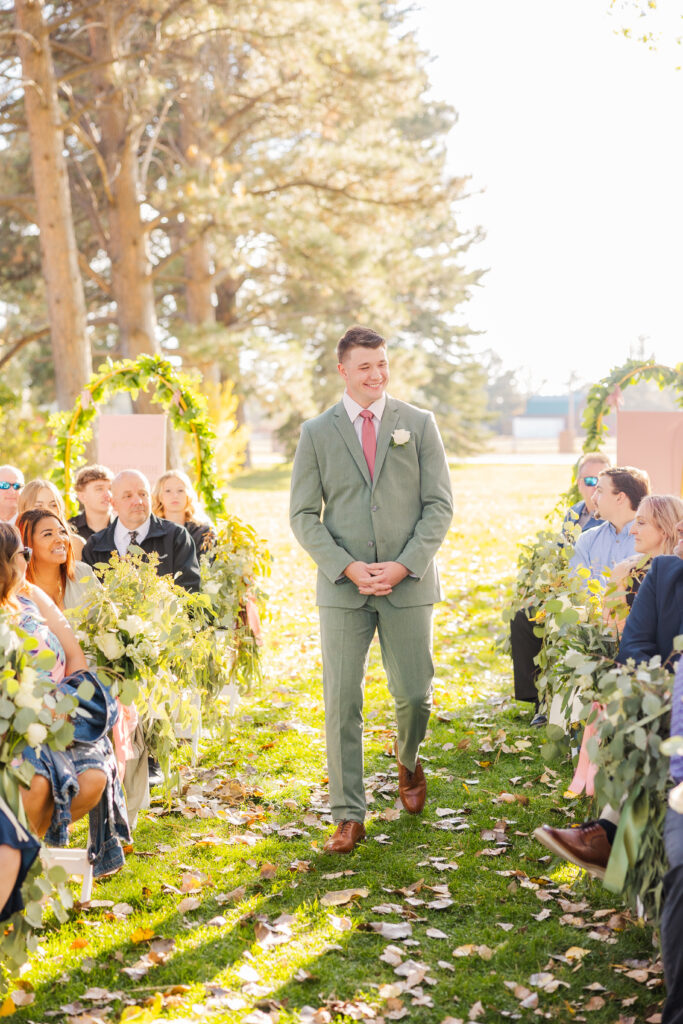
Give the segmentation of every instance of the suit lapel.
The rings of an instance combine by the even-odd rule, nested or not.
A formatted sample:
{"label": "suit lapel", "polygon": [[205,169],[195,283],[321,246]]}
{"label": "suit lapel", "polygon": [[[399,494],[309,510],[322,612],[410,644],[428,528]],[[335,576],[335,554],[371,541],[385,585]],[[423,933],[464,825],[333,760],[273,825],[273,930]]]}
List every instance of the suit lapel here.
{"label": "suit lapel", "polygon": [[372,483],[363,451],[353,425],[344,407],[343,402],[339,402],[334,411],[334,423],[346,444],[350,453],[357,465],[369,487],[371,487]]}
{"label": "suit lapel", "polygon": [[385,410],[380,423],[380,427],[378,435],[374,474],[373,481],[373,486],[376,484],[388,450],[392,434],[398,422],[399,416],[398,409],[391,399],[387,398]]}

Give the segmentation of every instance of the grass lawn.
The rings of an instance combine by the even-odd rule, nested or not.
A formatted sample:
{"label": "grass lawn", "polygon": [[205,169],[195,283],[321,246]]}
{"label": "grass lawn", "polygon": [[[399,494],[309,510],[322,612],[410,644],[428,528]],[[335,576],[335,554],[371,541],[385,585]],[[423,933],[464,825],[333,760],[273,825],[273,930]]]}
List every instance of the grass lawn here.
{"label": "grass lawn", "polygon": [[529,709],[510,700],[510,665],[493,647],[520,538],[535,531],[567,482],[564,467],[456,466],[453,471],[457,515],[439,560],[448,597],[436,614],[435,654],[438,667],[433,720],[422,754],[429,786],[426,812],[415,819],[398,810],[391,709],[375,644],[372,649],[366,689],[366,777],[370,810],[367,842],[345,859],[320,853],[330,826],[326,812],[322,693],[312,563],[298,550],[287,528],[287,470],[246,475],[231,489],[231,506],[268,538],[275,559],[270,594],[266,684],[238,707],[228,743],[206,743],[199,764],[183,771],[184,794],[168,808],[158,804],[140,821],[134,851],[120,875],[95,886],[93,904],[74,913],[68,925],[48,929],[22,983],[36,999],[13,1016],[16,1021],[156,1021],[328,1022],[334,1019],[413,1022],[529,1020],[654,1022],[664,993],[650,929],[627,919],[618,900],[580,872],[549,857],[529,835],[540,822],[560,823],[589,816],[586,803],[563,799],[570,765],[545,766],[537,752],[539,737],[528,729]]}

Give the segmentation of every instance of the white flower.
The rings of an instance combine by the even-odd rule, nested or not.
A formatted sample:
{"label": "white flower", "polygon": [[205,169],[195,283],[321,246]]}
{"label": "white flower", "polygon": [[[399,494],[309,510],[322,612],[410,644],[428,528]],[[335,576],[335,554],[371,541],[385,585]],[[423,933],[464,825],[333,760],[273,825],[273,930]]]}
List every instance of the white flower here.
{"label": "white flower", "polygon": [[27,739],[30,746],[37,747],[47,738],[47,728],[42,723],[35,722],[28,725],[27,735]]}
{"label": "white flower", "polygon": [[670,791],[668,799],[669,806],[676,812],[683,815],[683,782],[680,782],[675,788]]}
{"label": "white flower", "polygon": [[398,428],[392,434],[392,446],[401,446],[405,444],[409,441],[411,436],[410,431]]}
{"label": "white flower", "polygon": [[132,637],[145,632],[147,627],[145,622],[139,615],[131,615],[127,617],[119,619],[119,628],[125,631]]}
{"label": "white flower", "polygon": [[108,660],[113,661],[118,660],[123,654],[125,650],[124,646],[116,635],[112,633],[107,633],[103,634],[98,634],[95,639],[96,644]]}
{"label": "white flower", "polygon": [[29,708],[36,712],[40,711],[42,704],[41,698],[35,694],[31,680],[27,681],[24,676],[18,690],[14,698],[15,705],[20,708]]}
{"label": "white flower", "polygon": [[21,672],[21,680],[22,686],[25,684],[32,687],[37,677],[37,673],[36,670],[29,666],[25,666]]}

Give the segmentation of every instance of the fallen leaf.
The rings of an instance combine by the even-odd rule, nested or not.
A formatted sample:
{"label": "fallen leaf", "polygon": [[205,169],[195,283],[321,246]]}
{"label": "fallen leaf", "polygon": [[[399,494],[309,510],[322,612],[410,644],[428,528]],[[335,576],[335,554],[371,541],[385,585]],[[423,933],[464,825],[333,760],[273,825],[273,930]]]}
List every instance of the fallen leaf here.
{"label": "fallen leaf", "polygon": [[483,1015],[485,1011],[481,1001],[477,1001],[469,1010],[469,1020],[476,1020]]}
{"label": "fallen leaf", "polygon": [[400,939],[412,936],[412,927],[410,923],[369,922],[369,927],[372,931],[377,932],[387,939]]}
{"label": "fallen leaf", "polygon": [[186,897],[185,899],[181,900],[177,907],[178,913],[185,913],[197,909],[201,904],[201,900],[195,897]]}
{"label": "fallen leaf", "polygon": [[595,1011],[603,1008],[606,1004],[605,999],[597,995],[593,995],[588,1001],[583,1008],[586,1011]]}
{"label": "fallen leaf", "polygon": [[329,915],[328,919],[333,927],[337,930],[342,931],[349,930],[352,926],[352,921],[346,917],[338,917],[334,915]]}
{"label": "fallen leaf", "polygon": [[154,935],[154,930],[140,927],[133,931],[130,936],[131,941],[135,944],[152,939]]}
{"label": "fallen leaf", "polygon": [[268,880],[276,878],[277,873],[277,865],[270,863],[264,863],[260,870],[260,877]]}
{"label": "fallen leaf", "polygon": [[428,928],[426,931],[426,935],[431,938],[438,939],[447,939],[448,935],[438,929],[434,928]]}
{"label": "fallen leaf", "polygon": [[320,901],[323,906],[337,906],[346,904],[357,898],[366,898],[369,894],[368,888],[354,888],[327,892],[322,897]]}
{"label": "fallen leaf", "polygon": [[78,938],[74,939],[69,948],[76,950],[86,948],[88,945],[88,940],[79,936]]}

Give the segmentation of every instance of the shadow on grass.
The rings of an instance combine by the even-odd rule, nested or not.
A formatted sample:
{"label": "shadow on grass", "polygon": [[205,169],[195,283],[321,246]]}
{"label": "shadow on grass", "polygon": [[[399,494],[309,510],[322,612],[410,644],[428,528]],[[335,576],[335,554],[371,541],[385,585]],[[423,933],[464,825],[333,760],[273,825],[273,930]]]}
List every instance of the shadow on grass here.
{"label": "shadow on grass", "polygon": [[245,472],[231,479],[229,485],[229,489],[262,491],[287,490],[289,486],[291,473],[291,462],[262,469],[256,469]]}

